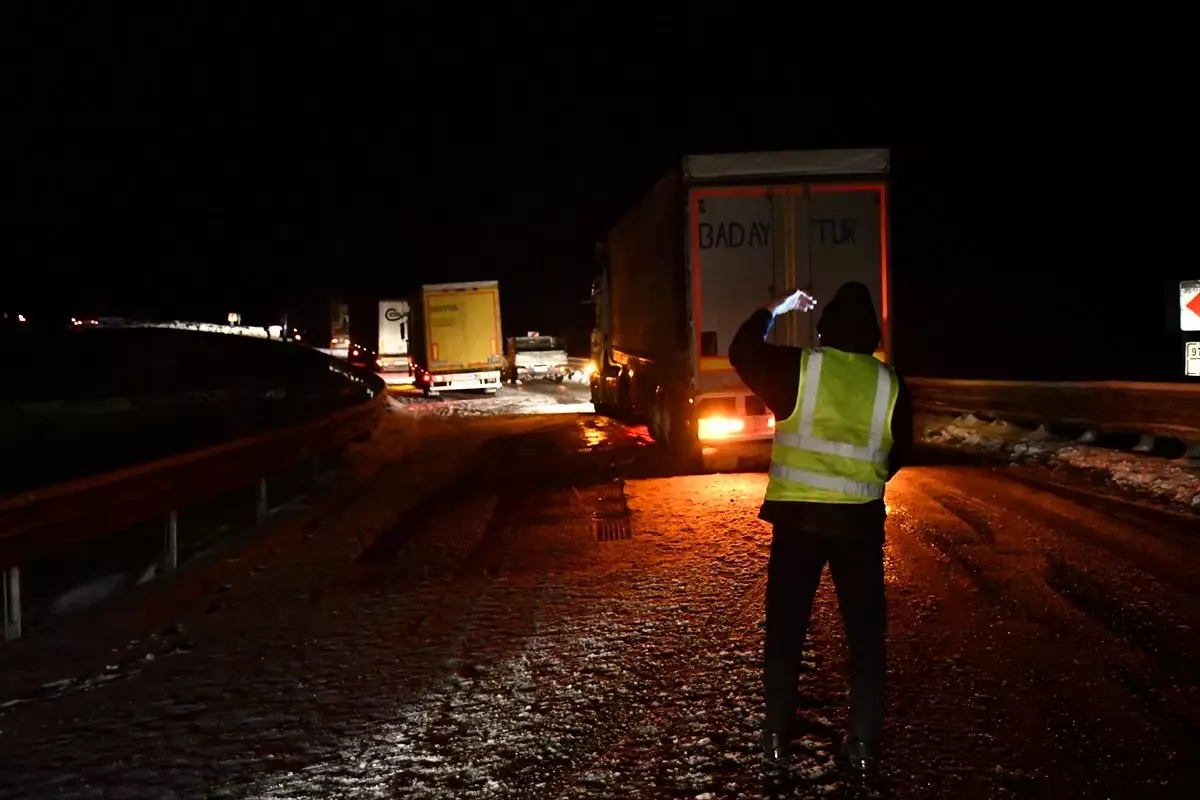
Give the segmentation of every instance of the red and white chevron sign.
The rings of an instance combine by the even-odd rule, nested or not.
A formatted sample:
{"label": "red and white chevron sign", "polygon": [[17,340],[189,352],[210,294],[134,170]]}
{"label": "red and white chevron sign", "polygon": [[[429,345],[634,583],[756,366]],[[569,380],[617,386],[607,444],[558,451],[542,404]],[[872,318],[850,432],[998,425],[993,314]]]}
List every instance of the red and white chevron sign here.
{"label": "red and white chevron sign", "polygon": [[1181,281],[1180,286],[1180,325],[1182,331],[1200,331],[1200,279],[1191,281]]}

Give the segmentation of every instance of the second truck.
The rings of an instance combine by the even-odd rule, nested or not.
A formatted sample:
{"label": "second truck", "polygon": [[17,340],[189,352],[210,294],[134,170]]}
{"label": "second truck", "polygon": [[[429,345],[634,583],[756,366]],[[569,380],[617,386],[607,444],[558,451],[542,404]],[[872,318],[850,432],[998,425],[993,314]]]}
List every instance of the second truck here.
{"label": "second truck", "polygon": [[482,391],[493,395],[499,389],[504,358],[498,282],[493,281],[429,285],[421,287],[409,305],[408,352],[411,361],[413,383],[430,395],[445,391]]}
{"label": "second truck", "polygon": [[818,300],[816,314],[790,314],[779,319],[770,336],[775,343],[804,347],[815,346],[817,316],[843,282],[858,281],[869,287],[880,316],[883,341],[876,356],[887,361],[891,355],[888,237],[888,150],[838,150],[749,153],[689,156],[657,182],[609,232],[593,293],[596,312],[591,390],[597,412],[646,419],[652,438],[685,455],[700,457],[707,468],[733,467],[739,460],[768,458],[776,420],[739,379],[728,361],[728,347],[739,326],[752,311],[791,289],[803,289]]}

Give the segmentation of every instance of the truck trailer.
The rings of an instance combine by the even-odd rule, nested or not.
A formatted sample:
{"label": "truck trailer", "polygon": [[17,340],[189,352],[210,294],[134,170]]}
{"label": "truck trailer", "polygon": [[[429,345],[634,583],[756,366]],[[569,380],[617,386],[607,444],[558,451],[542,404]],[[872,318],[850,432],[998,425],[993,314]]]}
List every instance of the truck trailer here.
{"label": "truck trailer", "polygon": [[376,370],[388,384],[402,384],[411,383],[411,377],[409,351],[409,302],[405,300],[384,300],[379,303],[378,316],[378,343],[376,359]]}
{"label": "truck trailer", "polygon": [[504,358],[498,283],[494,281],[423,285],[410,303],[411,323],[408,330],[413,382],[429,395],[446,391],[482,391],[493,395],[499,389]]}
{"label": "truck trailer", "polygon": [[329,300],[330,338],[330,354],[345,360],[349,359],[350,339],[349,308],[345,300],[340,297],[334,297]]}
{"label": "truck trailer", "polygon": [[891,358],[888,234],[888,150],[795,151],[687,156],[609,230],[593,292],[596,313],[591,390],[597,413],[645,419],[652,438],[685,456],[702,458],[706,468],[733,466],[742,459],[768,459],[775,421],[768,409],[738,378],[728,360],[728,347],[737,329],[750,313],[788,290],[803,289],[819,301],[815,314],[793,313],[780,318],[771,333],[771,342],[803,347],[815,346],[818,314],[842,283],[859,280],[869,288],[881,317],[882,343],[877,358]]}

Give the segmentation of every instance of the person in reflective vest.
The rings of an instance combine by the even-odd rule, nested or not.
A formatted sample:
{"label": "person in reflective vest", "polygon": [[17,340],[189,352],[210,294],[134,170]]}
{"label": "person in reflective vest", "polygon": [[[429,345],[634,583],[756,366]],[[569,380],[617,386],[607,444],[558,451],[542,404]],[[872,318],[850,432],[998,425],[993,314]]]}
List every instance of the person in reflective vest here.
{"label": "person in reflective vest", "polygon": [[902,379],[893,368],[875,356],[882,335],[871,293],[862,283],[852,282],[841,286],[820,316],[817,326],[819,346],[808,349],[767,343],[775,318],[798,307],[795,293],[768,304],[745,321],[730,344],[729,360],[745,384],[768,406],[777,419],[765,499],[758,516],[774,526],[767,584],[763,677],[766,719],[763,735],[764,754],[773,759],[784,757],[795,731],[798,680],[812,607],[825,563],[829,565],[850,648],[851,700],[849,731],[841,750],[852,768],[868,772],[874,768],[883,727],[886,617],[883,572],[884,486],[906,460],[912,444],[912,404]]}

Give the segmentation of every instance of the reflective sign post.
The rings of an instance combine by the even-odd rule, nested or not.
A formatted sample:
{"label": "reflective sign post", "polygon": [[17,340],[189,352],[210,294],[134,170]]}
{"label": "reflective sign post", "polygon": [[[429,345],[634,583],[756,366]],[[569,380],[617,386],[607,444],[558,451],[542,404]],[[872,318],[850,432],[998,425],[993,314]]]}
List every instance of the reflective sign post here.
{"label": "reflective sign post", "polygon": [[1180,331],[1200,331],[1200,280],[1180,281]]}

